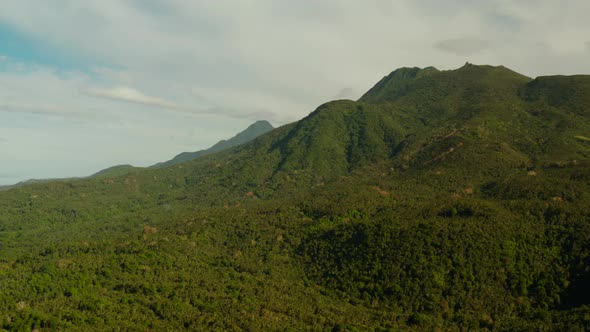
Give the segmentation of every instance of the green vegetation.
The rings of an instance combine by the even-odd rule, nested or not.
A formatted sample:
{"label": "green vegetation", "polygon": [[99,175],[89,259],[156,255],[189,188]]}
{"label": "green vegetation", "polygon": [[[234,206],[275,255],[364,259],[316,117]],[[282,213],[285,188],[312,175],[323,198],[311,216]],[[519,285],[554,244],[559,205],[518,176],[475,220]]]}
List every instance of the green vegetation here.
{"label": "green vegetation", "polygon": [[91,177],[113,177],[122,176],[128,174],[133,171],[138,169],[140,169],[131,165],[116,165],[118,166],[113,166],[106,169],[100,171],[92,175]]}
{"label": "green vegetation", "polygon": [[467,65],[455,71],[401,69],[386,77],[358,101],[335,101],[323,105],[301,121],[275,129],[244,145],[170,167],[126,170],[123,174],[35,184],[0,192],[0,326],[9,330],[49,329],[64,330],[331,330],[358,331],[417,330],[584,331],[590,329],[590,145],[578,136],[590,132],[590,76],[528,78],[501,67]]}

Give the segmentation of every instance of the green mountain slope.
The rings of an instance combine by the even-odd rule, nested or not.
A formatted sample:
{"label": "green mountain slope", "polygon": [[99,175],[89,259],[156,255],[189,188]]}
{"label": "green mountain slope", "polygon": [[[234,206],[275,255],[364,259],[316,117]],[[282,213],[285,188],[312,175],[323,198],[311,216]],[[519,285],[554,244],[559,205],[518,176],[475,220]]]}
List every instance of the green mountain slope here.
{"label": "green mountain slope", "polygon": [[135,167],[131,165],[117,165],[102,170],[90,176],[93,177],[109,177],[120,176],[125,175],[135,170],[138,170],[142,168]]}
{"label": "green mountain slope", "polygon": [[34,184],[51,182],[52,181],[59,181],[76,180],[81,178],[73,177],[72,178],[52,179],[30,179],[22,181],[12,185],[6,185],[0,186],[0,191],[26,186]]}
{"label": "green mountain slope", "polygon": [[503,67],[467,65],[457,70],[399,69],[382,80],[358,101],[329,101],[299,122],[280,127],[241,146],[171,167],[136,170],[120,175],[33,185],[0,192],[0,324],[7,329],[51,328],[55,329],[254,330],[553,330],[590,330],[590,157],[589,76],[527,78]]}
{"label": "green mountain slope", "polygon": [[164,167],[181,163],[208,155],[213,153],[222,151],[248,142],[274,129],[274,127],[267,121],[257,121],[244,130],[228,140],[223,140],[217,143],[208,149],[194,152],[184,152],[176,156],[172,159],[168,161],[155,164],[150,167],[157,168]]}

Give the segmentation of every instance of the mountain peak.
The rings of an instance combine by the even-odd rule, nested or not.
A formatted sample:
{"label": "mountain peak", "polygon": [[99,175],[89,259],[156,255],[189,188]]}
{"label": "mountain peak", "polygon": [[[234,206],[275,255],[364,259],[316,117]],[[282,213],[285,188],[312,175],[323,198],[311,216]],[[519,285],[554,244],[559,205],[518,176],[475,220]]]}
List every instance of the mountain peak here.
{"label": "mountain peak", "polygon": [[427,92],[432,93],[437,93],[441,96],[452,93],[458,93],[462,91],[472,89],[476,86],[482,89],[502,89],[524,84],[532,80],[532,79],[511,70],[503,66],[477,65],[468,62],[463,66],[454,70],[440,71],[433,67],[427,67],[423,69],[415,67],[411,68],[404,67],[397,69],[380,81],[359,99],[360,102],[378,103],[395,101],[401,98],[413,95],[418,92],[422,94]]}
{"label": "mountain peak", "polygon": [[266,130],[270,131],[270,130],[274,129],[274,128],[271,123],[265,120],[258,120],[249,126],[245,131],[254,130]]}
{"label": "mountain peak", "polygon": [[192,160],[210,154],[228,149],[248,142],[274,129],[274,127],[267,120],[258,120],[252,124],[247,128],[233,137],[227,140],[222,140],[217,143],[208,149],[194,152],[184,152],[177,155],[171,160],[154,165],[151,167],[158,168],[173,165]]}
{"label": "mountain peak", "polygon": [[402,67],[395,70],[381,80],[363,96],[361,97],[359,101],[369,101],[383,98],[386,94],[392,96],[390,95],[398,96],[403,94],[411,83],[417,79],[440,71],[433,67],[420,68],[418,67]]}
{"label": "mountain peak", "polygon": [[401,78],[415,78],[423,74],[431,72],[439,72],[437,71],[439,70],[434,67],[431,66],[423,68],[417,67],[401,67],[393,71],[388,77]]}

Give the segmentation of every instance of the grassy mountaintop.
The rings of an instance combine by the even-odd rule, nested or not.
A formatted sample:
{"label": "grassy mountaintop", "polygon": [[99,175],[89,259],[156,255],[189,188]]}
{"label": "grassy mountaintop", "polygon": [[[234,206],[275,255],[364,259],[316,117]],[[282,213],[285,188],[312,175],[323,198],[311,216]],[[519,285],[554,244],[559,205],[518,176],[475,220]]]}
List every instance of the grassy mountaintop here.
{"label": "grassy mountaintop", "polygon": [[151,329],[286,330],[590,330],[590,157],[589,76],[528,78],[503,67],[468,65],[453,71],[411,68],[394,71],[357,101],[329,101],[298,122],[282,126],[246,144],[188,162],[161,168],[134,170],[123,175],[31,185],[0,193],[0,311],[0,323],[7,329],[51,328],[62,329]]}

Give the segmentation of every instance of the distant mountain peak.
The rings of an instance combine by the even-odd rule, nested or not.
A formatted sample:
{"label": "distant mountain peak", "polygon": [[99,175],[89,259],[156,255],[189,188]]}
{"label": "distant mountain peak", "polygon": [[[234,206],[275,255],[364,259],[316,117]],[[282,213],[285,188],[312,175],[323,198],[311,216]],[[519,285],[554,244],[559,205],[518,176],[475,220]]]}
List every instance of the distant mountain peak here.
{"label": "distant mountain peak", "polygon": [[271,123],[265,120],[258,120],[252,124],[247,128],[233,137],[227,140],[222,140],[217,143],[208,149],[194,152],[184,152],[177,155],[172,159],[168,161],[156,164],[150,167],[158,168],[177,164],[195,159],[210,154],[222,151],[248,142],[274,129]]}
{"label": "distant mountain peak", "polygon": [[271,123],[265,120],[258,120],[249,126],[244,132],[246,131],[253,130],[257,130],[261,129],[266,130],[264,129],[270,130],[274,129],[274,128]]}

